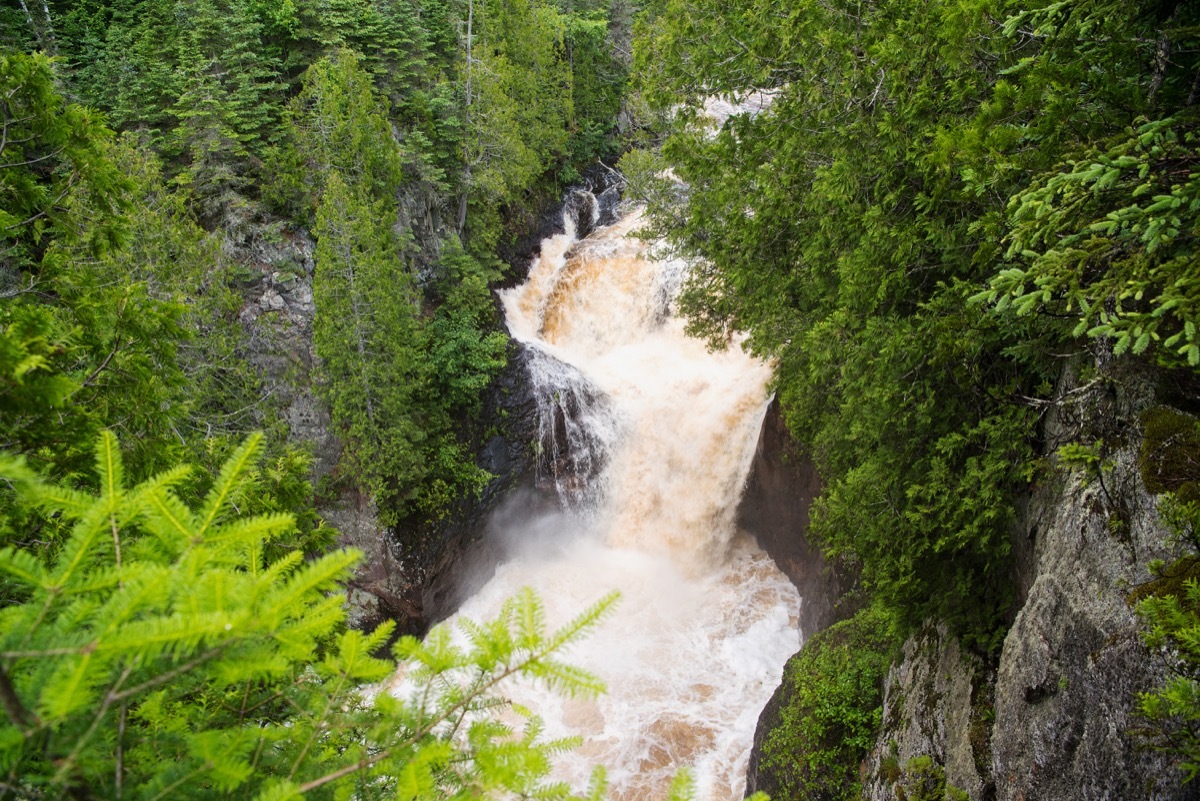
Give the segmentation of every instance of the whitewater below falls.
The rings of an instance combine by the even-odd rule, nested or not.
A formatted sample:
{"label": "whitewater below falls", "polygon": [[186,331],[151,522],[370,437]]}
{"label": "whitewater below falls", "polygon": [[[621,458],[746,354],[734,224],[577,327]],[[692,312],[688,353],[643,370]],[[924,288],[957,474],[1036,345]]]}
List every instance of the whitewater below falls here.
{"label": "whitewater below falls", "polygon": [[606,765],[613,799],[661,799],[672,776],[683,766],[693,766],[702,800],[740,799],[757,717],[779,681],[784,663],[799,647],[797,591],[764,553],[736,527],[735,511],[753,456],[768,397],[769,367],[735,347],[710,353],[702,342],[687,337],[671,309],[685,270],[680,263],[649,258],[645,243],[631,236],[640,223],[636,211],[578,241],[569,219],[566,233],[545,240],[526,283],[502,295],[511,333],[531,350],[531,376],[539,402],[545,480],[556,482],[565,512],[508,515],[509,558],[457,614],[477,621],[494,618],[505,600],[527,585],[545,600],[549,627],[560,626],[614,588],[622,594],[615,612],[564,657],[604,679],[609,691],[597,700],[567,700],[529,684],[508,685],[506,695],[544,718],[547,737],[579,735],[584,746],[562,758],[557,775],[582,789],[595,764]]}

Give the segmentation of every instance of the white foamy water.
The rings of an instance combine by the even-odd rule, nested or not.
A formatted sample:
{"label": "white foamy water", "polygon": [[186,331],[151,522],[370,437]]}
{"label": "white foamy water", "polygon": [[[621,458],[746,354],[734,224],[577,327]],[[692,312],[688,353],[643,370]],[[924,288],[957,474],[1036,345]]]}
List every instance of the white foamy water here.
{"label": "white foamy water", "polygon": [[662,798],[671,776],[684,765],[696,768],[701,800],[741,799],[746,765],[758,714],[778,683],[784,662],[799,646],[797,592],[763,552],[735,529],[735,510],[753,454],[766,403],[770,368],[735,348],[710,354],[701,342],[686,337],[670,306],[683,274],[682,264],[649,260],[643,243],[629,236],[640,220],[633,214],[577,243],[572,232],[546,240],[527,282],[502,297],[511,331],[535,351],[530,370],[541,397],[542,439],[559,493],[577,510],[537,521],[537,532],[458,613],[474,620],[490,619],[519,588],[530,586],[545,600],[549,626],[559,626],[614,588],[623,594],[616,612],[566,657],[602,677],[609,692],[595,701],[565,700],[529,685],[510,686],[507,694],[545,719],[548,737],[580,734],[585,746],[562,760],[560,775],[581,788],[595,763],[607,766],[614,799]]}

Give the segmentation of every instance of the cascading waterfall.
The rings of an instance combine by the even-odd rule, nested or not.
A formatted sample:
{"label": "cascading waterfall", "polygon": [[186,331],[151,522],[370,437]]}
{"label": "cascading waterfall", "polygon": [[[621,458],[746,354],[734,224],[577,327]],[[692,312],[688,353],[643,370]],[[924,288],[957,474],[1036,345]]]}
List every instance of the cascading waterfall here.
{"label": "cascading waterfall", "polygon": [[615,798],[659,798],[679,767],[694,766],[702,799],[740,799],[757,716],[779,680],[784,661],[798,648],[798,593],[767,557],[737,529],[734,517],[766,406],[770,368],[735,347],[715,354],[685,335],[669,304],[683,277],[683,264],[649,258],[644,243],[630,235],[640,222],[634,213],[578,242],[569,219],[566,233],[546,240],[526,282],[502,297],[511,331],[531,349],[531,377],[540,400],[542,464],[567,510],[534,520],[511,534],[520,544],[487,584],[458,612],[476,620],[489,618],[522,586],[532,586],[546,602],[549,625],[560,625],[614,587],[623,593],[617,612],[566,658],[604,678],[610,691],[596,701],[566,700],[527,684],[509,688],[510,696],[543,716],[550,737],[580,734],[586,742],[560,765],[561,776],[582,787],[593,764],[606,765]]}

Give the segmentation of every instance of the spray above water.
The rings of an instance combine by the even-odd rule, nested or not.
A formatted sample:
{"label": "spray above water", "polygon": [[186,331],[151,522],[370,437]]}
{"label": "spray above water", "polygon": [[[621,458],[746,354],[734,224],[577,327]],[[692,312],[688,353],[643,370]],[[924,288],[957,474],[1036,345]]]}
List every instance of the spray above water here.
{"label": "spray above water", "polygon": [[605,679],[609,692],[595,701],[568,700],[529,686],[510,687],[510,695],[545,719],[548,737],[581,734],[585,745],[564,759],[561,776],[582,787],[593,764],[607,765],[614,797],[639,800],[663,797],[671,776],[685,765],[695,767],[701,799],[740,799],[757,716],[779,680],[784,661],[799,647],[797,592],[764,554],[736,530],[735,513],[766,407],[770,368],[736,348],[710,354],[702,343],[686,336],[671,307],[684,273],[683,264],[649,258],[644,243],[630,235],[640,224],[635,212],[579,241],[570,220],[564,233],[546,240],[525,284],[502,296],[510,329],[531,351],[530,372],[539,403],[542,470],[557,490],[565,511],[514,526],[512,556],[459,613],[475,620],[494,617],[504,600],[531,585],[546,602],[548,626],[560,625],[615,587],[623,596],[615,615],[565,657]]}

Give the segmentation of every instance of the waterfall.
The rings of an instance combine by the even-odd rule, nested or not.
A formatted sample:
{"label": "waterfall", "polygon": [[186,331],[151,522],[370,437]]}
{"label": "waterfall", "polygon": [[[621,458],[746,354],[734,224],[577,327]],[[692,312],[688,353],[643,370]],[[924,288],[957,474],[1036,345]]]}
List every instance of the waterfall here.
{"label": "waterfall", "polygon": [[683,264],[649,258],[645,243],[632,236],[640,221],[636,211],[580,240],[569,217],[564,234],[546,239],[526,283],[502,295],[510,330],[531,349],[530,371],[540,411],[540,469],[559,494],[563,510],[523,521],[511,531],[510,558],[499,566],[493,579],[464,604],[459,614],[476,620],[494,617],[503,601],[523,586],[531,586],[545,599],[549,626],[561,624],[614,587],[623,593],[616,614],[566,657],[605,679],[609,692],[596,701],[566,700],[526,684],[509,688],[510,697],[544,717],[549,737],[580,734],[585,744],[560,764],[561,776],[582,787],[593,764],[607,766],[614,798],[638,800],[662,797],[671,776],[682,766],[695,767],[701,799],[740,799],[757,716],[779,681],[784,662],[799,647],[797,591],[753,542],[736,530],[735,510],[751,463],[766,403],[770,368],[736,347],[717,353],[685,335],[671,304],[685,273]]}

